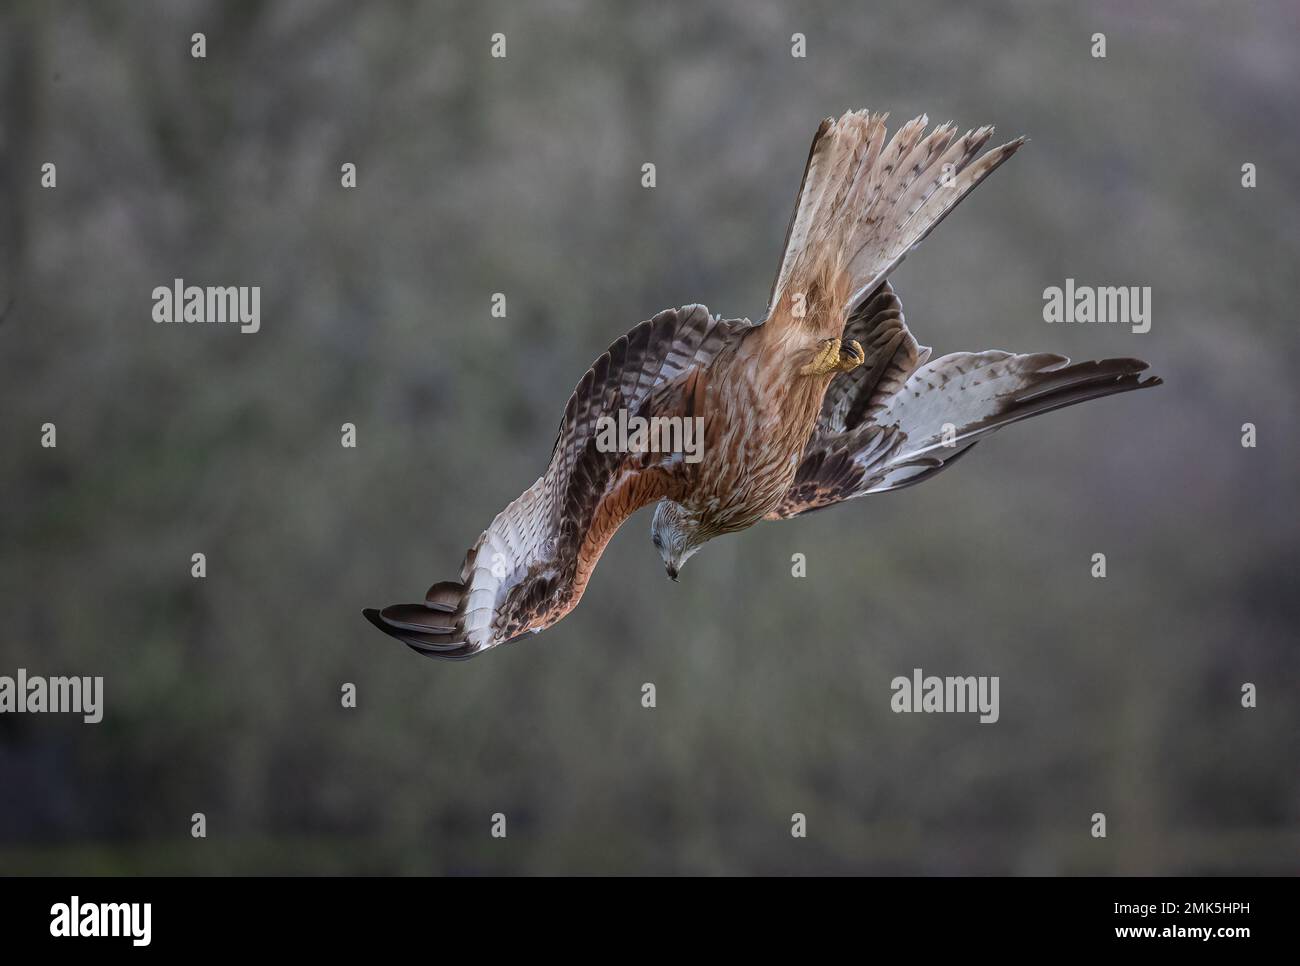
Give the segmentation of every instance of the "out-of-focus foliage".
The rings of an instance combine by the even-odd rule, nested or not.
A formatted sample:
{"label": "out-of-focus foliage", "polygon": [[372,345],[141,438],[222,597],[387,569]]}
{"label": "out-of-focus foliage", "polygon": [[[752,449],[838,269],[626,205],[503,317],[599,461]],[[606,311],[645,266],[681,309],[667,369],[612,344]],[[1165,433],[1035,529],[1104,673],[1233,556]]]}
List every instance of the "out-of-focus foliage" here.
{"label": "out-of-focus foliage", "polygon": [[[104,674],[106,717],[97,727],[54,716],[0,716],[0,872],[715,872],[1110,873],[1292,872],[1299,845],[1296,369],[1298,21],[1291,3],[790,3],[714,0],[693,4],[17,3],[0,11],[0,401],[1,672]],[[894,276],[913,329],[938,351],[995,347],[1148,358],[1167,386],[1059,412],[1006,431],[932,483],[717,541],[669,584],[638,515],[613,542],[580,609],[543,636],[459,665],[422,660],[364,623],[361,607],[412,598],[454,573],[476,533],[543,469],[571,386],[611,340],[661,308],[700,300],[726,316],[761,313],[811,135],[822,116],[864,106],[1032,138]],[[262,286],[262,332],[152,323],[150,290],[179,276],[189,283]],[[891,714],[889,680],[917,666],[930,673],[1001,675],[1001,719]],[[1153,331],[1044,324],[1042,291],[1064,281],[1153,286]],[[491,813],[508,815],[509,838],[489,837]],[[340,708],[342,683],[357,683],[359,708]],[[45,421],[58,424],[58,449],[38,446]],[[1244,681],[1258,684],[1259,708],[1239,706]],[[1088,835],[1093,812],[1107,813],[1108,839]],[[58,164],[58,188],[39,187],[43,162]],[[489,316],[491,293],[507,294],[508,318]],[[808,838],[790,837],[791,813],[808,815]],[[208,815],[208,839],[188,835],[195,811]],[[338,444],[344,421],[359,427],[355,451]],[[207,553],[208,578],[190,578],[193,552]],[[358,165],[357,189],[340,188],[342,163]],[[1258,448],[1240,447],[1242,423],[1258,425]],[[189,56],[193,32],[206,32],[207,59]],[[808,58],[790,57],[792,33],[807,34]],[[1244,162],[1258,165],[1258,188],[1239,186]],[[1108,556],[1107,579],[1089,577],[1094,552]],[[642,683],[657,684],[658,708],[641,708]],[[1095,31],[1107,33],[1107,59],[1089,56]],[[807,579],[790,577],[794,552],[808,555]],[[658,187],[640,187],[643,162],[657,164]],[[488,55],[496,31],[508,36],[504,61]]]}

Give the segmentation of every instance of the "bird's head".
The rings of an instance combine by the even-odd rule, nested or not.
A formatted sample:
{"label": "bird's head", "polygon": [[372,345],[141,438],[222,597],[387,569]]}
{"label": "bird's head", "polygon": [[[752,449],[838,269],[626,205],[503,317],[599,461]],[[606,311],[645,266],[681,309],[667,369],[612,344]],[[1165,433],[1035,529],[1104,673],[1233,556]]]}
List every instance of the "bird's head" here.
{"label": "bird's head", "polygon": [[663,560],[667,575],[676,582],[680,570],[688,559],[693,556],[707,539],[703,534],[699,518],[680,504],[669,500],[662,500],[657,505],[651,525],[652,542]]}

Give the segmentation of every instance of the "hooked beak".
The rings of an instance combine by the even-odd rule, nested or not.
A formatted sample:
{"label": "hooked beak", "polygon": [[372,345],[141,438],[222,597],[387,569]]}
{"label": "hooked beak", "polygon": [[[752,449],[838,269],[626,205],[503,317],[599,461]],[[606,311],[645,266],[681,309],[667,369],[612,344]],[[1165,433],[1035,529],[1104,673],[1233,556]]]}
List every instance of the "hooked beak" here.
{"label": "hooked beak", "polygon": [[677,582],[678,580],[678,570],[674,567],[670,565],[666,565],[666,571],[667,575],[672,581]]}

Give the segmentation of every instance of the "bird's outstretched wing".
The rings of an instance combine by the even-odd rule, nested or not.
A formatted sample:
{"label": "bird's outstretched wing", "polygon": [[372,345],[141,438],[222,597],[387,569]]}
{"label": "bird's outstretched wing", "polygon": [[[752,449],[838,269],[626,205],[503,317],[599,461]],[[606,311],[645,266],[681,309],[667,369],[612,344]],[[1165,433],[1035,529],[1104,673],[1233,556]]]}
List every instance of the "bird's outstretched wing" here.
{"label": "bird's outstretched wing", "polygon": [[1141,378],[1148,364],[1138,359],[1122,358],[1070,364],[1066,357],[1048,353],[1018,354],[998,350],[953,353],[929,362],[930,349],[918,345],[905,324],[899,300],[887,281],[848,318],[843,338],[860,340],[867,358],[856,370],[836,378],[827,392],[815,431],[806,446],[793,484],[782,502],[766,519],[789,518],[870,493],[884,492],[917,483],[944,469],[987,434],[1016,421],[1095,398],[1161,384],[1158,377]]}
{"label": "bird's outstretched wing", "polygon": [[719,353],[752,324],[747,320],[714,319],[703,305],[663,311],[616,341],[582,377],[567,404],[548,469],[529,489],[497,515],[466,555],[458,580],[433,584],[424,603],[391,606],[363,613],[378,628],[427,656],[459,660],[555,623],[576,606],[605,545],[625,519],[642,506],[675,493],[684,479],[681,454],[604,452],[597,446],[599,419],[626,409],[628,416],[701,415],[708,367]]}

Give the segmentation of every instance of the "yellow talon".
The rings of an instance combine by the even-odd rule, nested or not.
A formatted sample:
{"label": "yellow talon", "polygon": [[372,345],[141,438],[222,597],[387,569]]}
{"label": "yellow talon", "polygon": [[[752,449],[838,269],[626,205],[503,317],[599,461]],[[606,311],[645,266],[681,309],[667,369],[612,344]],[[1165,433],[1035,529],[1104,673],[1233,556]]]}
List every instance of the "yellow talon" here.
{"label": "yellow talon", "polygon": [[816,376],[835,371],[839,368],[840,339],[823,339],[814,358],[800,369],[800,374]]}
{"label": "yellow talon", "polygon": [[800,375],[823,375],[829,373],[850,371],[865,362],[865,354],[859,342],[855,339],[845,343],[833,338],[822,341],[813,360],[800,369]]}
{"label": "yellow talon", "polygon": [[865,353],[860,344],[857,340],[849,340],[847,347],[842,346],[842,349],[846,348],[851,354],[851,358],[847,359],[840,358],[840,370],[846,372],[851,371],[865,362]]}

